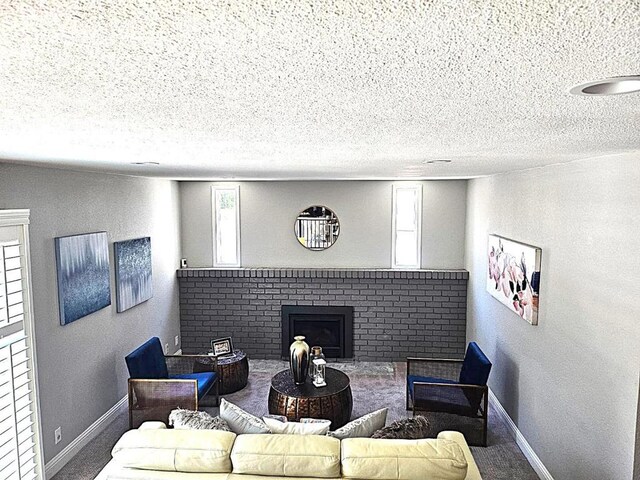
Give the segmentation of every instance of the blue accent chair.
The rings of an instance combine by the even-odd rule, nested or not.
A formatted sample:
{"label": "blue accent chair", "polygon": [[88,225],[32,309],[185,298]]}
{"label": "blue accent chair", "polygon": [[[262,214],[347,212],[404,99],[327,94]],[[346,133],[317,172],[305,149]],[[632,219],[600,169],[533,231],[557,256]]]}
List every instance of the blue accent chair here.
{"label": "blue accent chair", "polygon": [[[153,337],[125,357],[130,377],[128,383],[129,417],[130,429],[146,420],[160,420],[166,423],[170,411],[178,407],[197,411],[199,401],[215,387],[216,407],[219,403],[219,378],[215,357],[204,355],[164,355],[159,337]],[[210,371],[202,371],[203,363],[194,364],[199,357],[205,357]],[[199,372],[193,371],[196,366]]]}
{"label": "blue accent chair", "polygon": [[463,360],[412,358],[407,358],[406,403],[407,410],[412,409],[414,415],[418,412],[434,412],[452,414],[466,417],[482,419],[483,428],[481,445],[486,446],[487,440],[488,388],[487,383],[492,365],[480,348],[475,342],[471,342],[468,346]]}

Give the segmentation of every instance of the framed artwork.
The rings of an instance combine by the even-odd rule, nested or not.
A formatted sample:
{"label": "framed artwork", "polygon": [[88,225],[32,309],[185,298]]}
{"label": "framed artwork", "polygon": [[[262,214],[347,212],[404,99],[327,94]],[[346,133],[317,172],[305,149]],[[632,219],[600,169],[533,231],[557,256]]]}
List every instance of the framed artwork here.
{"label": "framed artwork", "polygon": [[232,355],[234,350],[233,351],[233,346],[232,341],[230,336],[211,341],[211,348],[213,355],[217,357],[219,356]]}
{"label": "framed artwork", "polygon": [[118,314],[150,299],[153,295],[151,244],[150,237],[145,237],[114,243],[115,265],[116,305]]}
{"label": "framed artwork", "polygon": [[55,238],[55,247],[57,274],[59,309],[61,326],[70,323],[110,305],[111,301],[109,270],[108,237],[106,232],[92,233]]}
{"label": "framed artwork", "polygon": [[489,235],[487,279],[486,288],[491,295],[532,325],[538,325],[538,313],[540,282],[541,248],[517,242],[497,235]]}

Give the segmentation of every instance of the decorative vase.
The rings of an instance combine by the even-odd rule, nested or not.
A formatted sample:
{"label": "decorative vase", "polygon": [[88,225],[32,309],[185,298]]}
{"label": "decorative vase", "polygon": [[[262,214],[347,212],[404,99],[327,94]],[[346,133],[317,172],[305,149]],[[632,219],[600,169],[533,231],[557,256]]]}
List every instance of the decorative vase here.
{"label": "decorative vase", "polygon": [[310,351],[309,346],[304,340],[305,336],[295,336],[293,342],[290,347],[290,370],[296,385],[301,385],[305,383],[307,377],[309,366],[309,355]]}

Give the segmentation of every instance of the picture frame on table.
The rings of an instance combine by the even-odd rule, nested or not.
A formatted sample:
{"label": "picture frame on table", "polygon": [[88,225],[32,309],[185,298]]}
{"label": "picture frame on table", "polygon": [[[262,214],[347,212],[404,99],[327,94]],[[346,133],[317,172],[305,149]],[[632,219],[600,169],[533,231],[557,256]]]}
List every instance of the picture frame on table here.
{"label": "picture frame on table", "polygon": [[221,357],[230,356],[234,354],[233,344],[231,337],[224,337],[219,339],[213,340],[211,342],[211,351],[214,357]]}

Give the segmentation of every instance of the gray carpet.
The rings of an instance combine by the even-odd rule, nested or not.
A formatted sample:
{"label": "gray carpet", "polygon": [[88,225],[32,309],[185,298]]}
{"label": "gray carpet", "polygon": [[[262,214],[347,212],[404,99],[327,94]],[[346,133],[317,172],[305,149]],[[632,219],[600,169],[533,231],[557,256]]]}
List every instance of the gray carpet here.
{"label": "gray carpet", "polygon": [[[354,404],[352,418],[356,418],[377,409],[385,407],[389,408],[387,423],[411,415],[405,409],[405,365],[401,363],[344,362],[336,363],[332,362],[330,366],[344,371],[350,377]],[[470,447],[484,480],[538,480],[538,476],[531,467],[499,417],[489,408],[489,426],[488,447]],[[79,452],[52,480],[64,480],[93,479],[110,459],[110,450],[122,433],[127,430],[128,420],[126,413],[121,415],[98,436]],[[223,397],[260,417],[267,413],[267,400],[271,377],[280,370],[286,368],[287,364],[281,361],[258,360],[250,362],[250,379],[246,389]],[[435,431],[445,428],[451,428],[451,420],[457,420],[448,416],[428,417]],[[213,399],[205,399],[201,408],[214,415],[219,410],[213,406]],[[457,425],[464,433],[468,425]],[[468,434],[472,436],[477,429],[472,429]]]}

